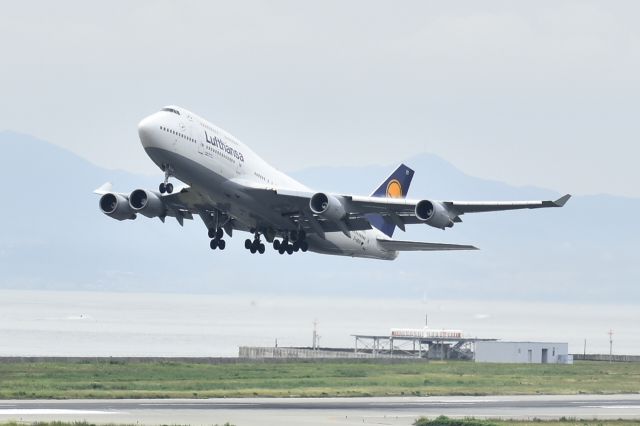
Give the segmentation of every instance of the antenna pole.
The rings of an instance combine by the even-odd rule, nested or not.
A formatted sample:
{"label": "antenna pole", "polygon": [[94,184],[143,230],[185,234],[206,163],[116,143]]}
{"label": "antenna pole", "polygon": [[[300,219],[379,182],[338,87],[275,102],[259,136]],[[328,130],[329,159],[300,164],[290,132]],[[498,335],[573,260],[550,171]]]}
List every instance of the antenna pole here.
{"label": "antenna pole", "polygon": [[613,342],[612,338],[613,334],[614,334],[612,329],[610,329],[608,333],[609,335],[610,350],[609,357],[609,361],[611,364],[612,360],[612,346]]}
{"label": "antenna pole", "polygon": [[313,342],[312,347],[315,351],[317,348],[317,342],[318,338],[317,333],[317,326],[318,322],[316,318],[313,323],[314,326],[313,331]]}

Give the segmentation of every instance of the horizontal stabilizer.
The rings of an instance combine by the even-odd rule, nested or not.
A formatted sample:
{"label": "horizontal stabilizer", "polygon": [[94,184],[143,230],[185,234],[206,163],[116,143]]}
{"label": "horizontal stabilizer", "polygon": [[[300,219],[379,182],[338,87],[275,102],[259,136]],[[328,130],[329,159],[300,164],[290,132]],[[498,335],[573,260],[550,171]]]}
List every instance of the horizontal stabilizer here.
{"label": "horizontal stabilizer", "polygon": [[95,190],[93,191],[94,193],[99,195],[103,195],[112,191],[112,184],[109,182],[107,182],[105,183]]}
{"label": "horizontal stabilizer", "polygon": [[570,194],[566,194],[553,202],[557,207],[563,207],[566,203],[571,197],[571,195]]}
{"label": "horizontal stabilizer", "polygon": [[436,251],[459,250],[478,250],[476,246],[466,245],[449,244],[439,243],[418,242],[410,241],[401,241],[395,240],[377,239],[380,246],[387,250],[396,251]]}

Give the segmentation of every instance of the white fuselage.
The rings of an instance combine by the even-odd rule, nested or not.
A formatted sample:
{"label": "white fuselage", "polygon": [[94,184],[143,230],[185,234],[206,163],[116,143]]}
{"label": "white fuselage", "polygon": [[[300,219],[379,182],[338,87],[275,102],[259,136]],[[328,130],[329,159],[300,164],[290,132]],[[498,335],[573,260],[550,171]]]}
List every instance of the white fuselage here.
{"label": "white fuselage", "polygon": [[[169,167],[172,175],[190,186],[209,201],[244,225],[246,230],[257,227],[261,223],[270,223],[275,230],[291,228],[290,220],[252,197],[244,188],[254,186],[309,192],[309,188],[271,166],[244,144],[228,133],[194,114],[181,108],[166,108],[140,121],[139,127],[140,140],[149,157],[162,169]],[[366,231],[352,231],[349,236],[339,232],[327,232],[324,239],[315,234],[308,235],[309,249],[320,253],[391,260],[397,257],[398,252],[385,250],[378,244],[377,239],[389,239],[385,234],[374,228]]]}

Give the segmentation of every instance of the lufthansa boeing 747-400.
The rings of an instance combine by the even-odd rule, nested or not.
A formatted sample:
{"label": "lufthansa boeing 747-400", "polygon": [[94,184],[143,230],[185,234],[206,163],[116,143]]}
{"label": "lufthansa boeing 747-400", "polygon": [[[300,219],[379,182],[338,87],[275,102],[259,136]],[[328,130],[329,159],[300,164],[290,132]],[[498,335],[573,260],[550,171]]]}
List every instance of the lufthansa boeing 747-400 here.
{"label": "lufthansa boeing 747-400", "polygon": [[[164,221],[167,216],[175,217],[181,225],[195,214],[200,216],[207,228],[211,249],[225,250],[224,235],[232,236],[235,231],[249,232],[253,237],[245,240],[245,248],[252,253],[265,253],[264,238],[279,254],[311,251],[326,254],[394,260],[401,251],[472,250],[475,246],[394,240],[392,236],[396,227],[404,231],[407,224],[423,224],[442,229],[449,228],[460,222],[462,214],[505,210],[562,207],[571,196],[566,195],[554,201],[517,201],[513,202],[443,201],[424,199],[405,199],[415,171],[402,164],[368,196],[321,192],[316,192],[269,165],[247,146],[222,129],[181,107],[168,106],[140,121],[138,131],[141,143],[149,157],[165,174],[157,192],[138,188],[128,194],[113,191],[108,182],[94,192],[100,195],[99,206],[104,214],[118,220],[134,219],[139,215]],[[175,187],[169,181],[173,176],[185,184]]]}

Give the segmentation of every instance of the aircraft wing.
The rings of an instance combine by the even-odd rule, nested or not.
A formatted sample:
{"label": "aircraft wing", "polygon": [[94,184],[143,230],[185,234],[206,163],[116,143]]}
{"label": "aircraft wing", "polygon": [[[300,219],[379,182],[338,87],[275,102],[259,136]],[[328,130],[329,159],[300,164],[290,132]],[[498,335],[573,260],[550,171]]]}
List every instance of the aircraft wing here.
{"label": "aircraft wing", "polygon": [[563,207],[570,198],[571,194],[567,194],[554,201],[517,201],[497,202],[449,201],[444,203],[448,205],[453,209],[461,214],[467,213],[484,212],[509,210],[520,209],[530,209],[554,207]]}
{"label": "aircraft wing", "polygon": [[[237,180],[229,180],[227,186],[229,190],[245,193],[290,225],[272,223],[273,218],[263,218],[263,224],[293,230],[302,228],[309,233],[315,233],[323,237],[325,232],[342,232],[347,234],[351,231],[366,230],[373,228],[368,219],[369,215],[379,215],[397,225],[400,229],[405,230],[405,225],[412,224],[427,223],[416,214],[416,207],[425,200],[419,200],[335,194],[327,194],[334,200],[338,201],[344,209],[345,215],[339,220],[333,220],[321,214],[314,213],[310,208],[311,199],[316,193],[309,191],[300,191],[269,187],[251,181]],[[188,187],[184,187],[171,194],[165,194],[161,198],[171,213],[168,215],[175,216],[181,223],[183,218],[191,219],[193,214],[199,214],[207,224],[211,220],[216,211],[228,212],[228,207],[212,200],[207,195]],[[449,222],[461,222],[460,215],[467,213],[551,207],[562,207],[571,196],[567,195],[554,201],[486,202],[444,201],[430,201],[430,203],[442,205]],[[230,217],[227,225],[237,229],[247,228]],[[111,190],[107,184],[95,191],[99,193]],[[425,250],[427,246],[423,246],[420,250]]]}
{"label": "aircraft wing", "polygon": [[[310,223],[317,222],[315,228],[321,227],[326,231],[349,231],[371,229],[367,215],[379,215],[396,225],[404,231],[407,224],[414,224],[427,223],[433,226],[443,228],[462,221],[460,216],[466,213],[472,213],[524,209],[559,207],[564,206],[571,196],[568,194],[556,200],[526,201],[437,201],[394,198],[372,197],[336,194],[327,194],[342,205],[346,214],[338,223],[322,216],[312,212],[310,208],[310,202],[315,193],[300,191],[292,191],[284,189],[271,189],[274,198],[278,199],[283,204],[289,206],[290,211],[282,211],[283,216],[288,214],[294,222],[302,221]],[[417,213],[421,206],[437,211],[442,222],[447,224],[441,226],[437,223],[425,219],[425,213],[421,218]]]}
{"label": "aircraft wing", "polygon": [[385,249],[393,251],[438,251],[461,250],[478,250],[476,246],[466,245],[448,244],[440,243],[418,242],[381,239],[377,239],[379,245]]}
{"label": "aircraft wing", "polygon": [[[270,187],[251,181],[233,178],[222,185],[229,197],[242,198],[264,208],[256,210],[254,217],[259,225],[279,230],[303,230],[324,237],[325,232],[342,232],[349,236],[350,231],[368,230],[372,228],[371,221],[376,215],[404,230],[407,224],[426,224],[438,228],[450,227],[456,222],[461,222],[460,216],[466,213],[553,207],[562,207],[571,196],[566,195],[554,201],[492,201],[488,202],[415,200],[400,198],[362,196],[312,192]],[[249,230],[251,224],[243,223],[229,215],[231,202],[214,200],[209,195],[184,185],[172,194],[155,194],[162,202],[166,208],[165,214],[157,217],[164,221],[164,216],[174,216],[181,225],[184,219],[193,219],[194,214],[200,215],[207,227],[222,226],[229,235],[233,229]],[[396,244],[404,250],[471,249],[471,246],[454,246],[429,243],[394,242],[385,244]],[[311,208],[311,203],[319,196],[324,197],[334,214],[326,214]],[[106,183],[93,192],[102,195],[112,192],[112,184]],[[126,198],[128,194],[114,193]]]}
{"label": "aircraft wing", "polygon": [[[568,194],[554,201],[436,201],[446,206],[449,211],[457,216],[468,213],[499,211],[519,209],[531,209],[553,207],[560,207],[564,206],[571,196]],[[370,197],[352,196],[340,196],[347,200],[352,210],[358,210],[362,213],[377,213],[383,215],[387,215],[393,213],[407,215],[414,213],[417,205],[421,200]]]}

